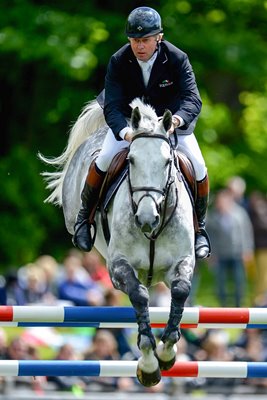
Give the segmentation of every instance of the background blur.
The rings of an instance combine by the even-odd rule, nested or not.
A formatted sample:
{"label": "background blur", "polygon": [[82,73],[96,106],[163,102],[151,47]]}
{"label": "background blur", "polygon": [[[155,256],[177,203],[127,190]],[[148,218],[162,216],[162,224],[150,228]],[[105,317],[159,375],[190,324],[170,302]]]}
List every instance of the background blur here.
{"label": "background blur", "polygon": [[47,194],[40,172],[47,168],[36,158],[38,150],[46,156],[57,156],[62,152],[67,140],[69,128],[79,115],[81,109],[87,101],[94,99],[102,88],[107,64],[110,56],[127,41],[124,32],[125,21],[129,12],[137,6],[146,5],[157,9],[163,20],[165,38],[187,52],[193,66],[203,101],[203,110],[197,126],[196,133],[208,166],[213,192],[224,186],[230,176],[239,175],[245,179],[248,193],[255,190],[266,193],[267,149],[267,0],[183,0],[145,1],[92,0],[84,2],[71,0],[58,1],[48,0],[0,0],[0,75],[1,85],[0,96],[1,146],[0,180],[1,184],[0,213],[0,267],[2,271],[31,261],[41,254],[49,253],[59,259],[71,245],[71,239],[65,229],[62,211],[51,205],[42,203]]}

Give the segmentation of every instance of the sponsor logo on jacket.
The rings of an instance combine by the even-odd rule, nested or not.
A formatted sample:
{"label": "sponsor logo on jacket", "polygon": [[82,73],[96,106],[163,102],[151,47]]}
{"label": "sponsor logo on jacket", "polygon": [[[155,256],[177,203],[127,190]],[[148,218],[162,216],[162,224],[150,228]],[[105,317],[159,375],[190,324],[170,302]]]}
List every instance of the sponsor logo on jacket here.
{"label": "sponsor logo on jacket", "polygon": [[159,84],[159,87],[165,87],[169,86],[173,84],[173,81],[165,80],[163,80],[162,83]]}

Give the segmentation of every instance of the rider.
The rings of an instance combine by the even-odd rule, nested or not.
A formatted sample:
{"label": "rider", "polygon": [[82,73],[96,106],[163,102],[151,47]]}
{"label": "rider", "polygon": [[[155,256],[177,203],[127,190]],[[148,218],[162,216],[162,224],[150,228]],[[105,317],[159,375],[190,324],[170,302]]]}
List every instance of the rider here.
{"label": "rider", "polygon": [[169,109],[173,113],[172,125],[170,132],[179,137],[179,148],[191,161],[195,171],[197,183],[197,195],[195,206],[199,226],[195,241],[196,258],[204,258],[210,255],[210,247],[208,238],[205,228],[205,222],[209,193],[209,182],[205,162],[193,132],[202,104],[192,67],[186,54],[175,46],[163,39],[163,31],[161,23],[161,18],[157,11],[148,7],[138,7],[129,14],[126,25],[126,32],[129,42],[117,51],[110,59],[105,80],[104,107],[104,115],[109,128],[100,153],[89,169],[84,188],[81,196],[82,206],[78,214],[74,229],[73,244],[84,251],[90,251],[94,243],[92,238],[91,231],[100,190],[106,172],[114,156],[124,148],[128,147],[132,137],[132,132],[127,120],[131,115],[131,109],[129,105],[134,98],[139,97],[154,108],[158,116],[163,115],[165,109]]}

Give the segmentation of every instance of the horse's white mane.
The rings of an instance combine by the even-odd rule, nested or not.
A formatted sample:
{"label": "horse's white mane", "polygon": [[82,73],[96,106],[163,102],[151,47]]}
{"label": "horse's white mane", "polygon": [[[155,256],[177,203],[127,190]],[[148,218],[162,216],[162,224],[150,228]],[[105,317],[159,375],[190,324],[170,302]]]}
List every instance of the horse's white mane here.
{"label": "horse's white mane", "polygon": [[45,202],[50,202],[58,205],[62,205],[62,187],[65,175],[71,160],[79,146],[85,141],[98,129],[105,124],[104,116],[102,109],[96,100],[94,100],[87,103],[76,121],[70,131],[67,146],[60,156],[52,158],[48,158],[39,153],[38,156],[44,163],[58,167],[59,170],[55,172],[43,172],[42,175],[48,183],[46,187],[48,189],[53,191],[45,200]]}

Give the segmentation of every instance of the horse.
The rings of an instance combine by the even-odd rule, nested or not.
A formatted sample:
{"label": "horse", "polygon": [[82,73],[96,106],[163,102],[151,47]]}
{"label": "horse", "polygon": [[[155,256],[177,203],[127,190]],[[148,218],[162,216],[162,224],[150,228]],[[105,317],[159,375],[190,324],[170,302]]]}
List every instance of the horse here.
{"label": "horse", "polygon": [[[180,323],[185,304],[190,292],[195,263],[194,240],[194,223],[192,203],[177,163],[177,156],[170,139],[169,131],[173,115],[167,109],[162,118],[158,118],[153,108],[136,98],[131,104],[132,113],[129,123],[133,131],[133,137],[129,147],[127,162],[128,172],[112,198],[107,211],[107,217],[110,234],[109,242],[105,240],[101,219],[101,212],[97,210],[95,218],[97,229],[95,246],[105,259],[113,285],[117,289],[127,294],[136,314],[138,329],[137,344],[140,351],[136,374],[141,384],[145,386],[154,386],[161,380],[161,370],[168,370],[174,365],[176,358],[176,345],[180,338]],[[108,128],[105,124],[102,110],[95,101],[88,103],[71,130],[67,147],[61,156],[51,159],[38,155],[47,164],[61,166],[61,170],[43,173],[48,183],[48,188],[54,190],[46,200],[62,206],[67,229],[72,235],[76,217],[81,203],[80,197],[89,166],[101,146]],[[157,345],[150,325],[149,312],[149,287],[163,281],[171,291],[171,303],[168,322]]]}

